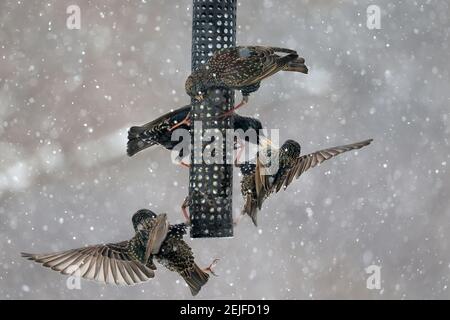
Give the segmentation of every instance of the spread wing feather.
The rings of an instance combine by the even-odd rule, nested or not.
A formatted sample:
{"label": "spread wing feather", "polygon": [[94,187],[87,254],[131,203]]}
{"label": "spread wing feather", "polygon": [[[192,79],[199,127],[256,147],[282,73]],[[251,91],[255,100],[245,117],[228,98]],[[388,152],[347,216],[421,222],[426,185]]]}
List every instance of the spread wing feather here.
{"label": "spread wing feather", "polygon": [[139,262],[129,255],[127,248],[128,241],[124,241],[116,244],[107,244],[95,245],[56,253],[46,254],[38,254],[22,253],[23,257],[41,264],[45,267],[47,267],[66,275],[78,275],[86,279],[93,280],[108,284],[127,285],[131,285],[144,282],[154,277],[154,271]]}
{"label": "spread wing feather", "polygon": [[316,152],[299,157],[296,163],[286,176],[286,177],[281,183],[280,188],[282,184],[286,188],[292,182],[294,178],[296,179],[306,171],[309,169],[314,167],[333,157],[348,151],[359,149],[370,144],[374,140],[372,139],[367,140],[351,144],[320,150]]}

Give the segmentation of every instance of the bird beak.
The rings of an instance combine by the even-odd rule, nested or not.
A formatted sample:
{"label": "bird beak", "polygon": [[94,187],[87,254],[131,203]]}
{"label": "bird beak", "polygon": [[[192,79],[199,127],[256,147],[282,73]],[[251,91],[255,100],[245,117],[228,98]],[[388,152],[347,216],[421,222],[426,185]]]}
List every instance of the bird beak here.
{"label": "bird beak", "polygon": [[150,232],[149,237],[147,244],[145,256],[145,262],[147,262],[151,254],[155,254],[159,252],[161,246],[167,235],[169,227],[169,223],[167,220],[167,214],[161,214],[156,217],[156,223],[154,227]]}

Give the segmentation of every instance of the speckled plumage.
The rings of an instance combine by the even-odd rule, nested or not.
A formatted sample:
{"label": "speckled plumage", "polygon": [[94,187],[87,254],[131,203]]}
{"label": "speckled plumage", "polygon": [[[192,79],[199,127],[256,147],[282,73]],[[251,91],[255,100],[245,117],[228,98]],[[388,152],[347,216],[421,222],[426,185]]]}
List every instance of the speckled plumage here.
{"label": "speckled plumage", "polygon": [[[241,192],[245,202],[242,210],[242,214],[250,216],[256,227],[257,223],[257,213],[261,208],[263,203],[272,193],[276,193],[282,188],[286,189],[292,181],[310,168],[312,168],[333,157],[351,150],[359,149],[370,144],[372,139],[361,142],[325,149],[309,154],[300,156],[301,147],[296,141],[290,140],[286,141],[277,152],[273,154],[273,159],[278,160],[278,168],[274,173],[270,172],[265,172],[265,168],[261,163],[268,163],[267,160],[273,150],[263,150],[263,153],[258,155],[256,163],[245,163],[239,166],[242,174],[241,185]],[[264,161],[261,161],[260,157],[265,157]]]}
{"label": "speckled plumage", "polygon": [[[180,141],[172,141],[171,137],[173,132],[170,128],[179,123],[184,119],[189,116],[191,109],[191,105],[187,105],[166,114],[142,126],[134,126],[130,128],[128,133],[127,154],[131,156],[145,149],[154,145],[160,145],[169,150],[172,150]],[[233,128],[236,130],[242,129],[244,132],[250,129],[256,130],[256,141],[252,140],[250,142],[255,144],[259,143],[259,138],[260,130],[263,128],[261,123],[258,119],[242,116],[233,113],[232,118]],[[191,130],[191,126],[187,124],[182,124],[179,129]],[[179,157],[183,159],[183,150],[180,150]]]}
{"label": "speckled plumage", "polygon": [[[279,150],[273,150],[272,148],[261,150],[257,159],[256,164],[248,162],[239,166],[242,174],[241,185],[241,192],[244,198],[245,204],[242,213],[250,216],[256,227],[257,224],[257,211],[261,209],[262,204],[269,194],[265,187],[268,187],[269,183],[274,183],[284,177],[295,162],[295,161],[300,154],[300,145],[296,142],[292,140],[287,140]],[[259,171],[260,161],[259,156],[269,160],[270,154],[274,154],[274,158],[278,163],[278,170],[273,174],[263,176],[265,182],[265,186],[257,183],[261,180],[256,179],[256,175],[261,173]],[[260,153],[264,153],[264,156]]]}
{"label": "speckled plumage", "polygon": [[247,162],[237,166],[240,167],[242,177],[240,183],[241,189],[241,193],[244,199],[244,206],[242,210],[242,214],[246,214],[250,216],[256,227],[257,223],[257,215],[258,206],[256,196],[256,189],[255,180],[254,176],[256,168],[256,164]]}
{"label": "speckled plumage", "polygon": [[158,254],[154,256],[158,262],[170,270],[179,273],[188,285],[193,295],[197,294],[202,286],[209,280],[209,274],[198,267],[194,260],[192,249],[189,246],[183,239],[183,237],[186,233],[186,224],[171,225],[166,238]]}
{"label": "speckled plumage", "polygon": [[[172,133],[171,128],[175,125],[179,123],[188,116],[191,110],[191,105],[187,105],[163,115],[152,121],[141,126],[134,126],[129,129],[128,133],[127,154],[131,156],[145,149],[154,145],[160,145],[169,150],[172,150],[180,141],[171,141]],[[189,130],[190,126],[182,124],[179,128]],[[179,157],[183,157],[182,152]]]}
{"label": "speckled plumage", "polygon": [[121,285],[131,285],[143,282],[154,277],[156,268],[153,258],[171,271],[179,273],[187,283],[193,295],[197,294],[209,278],[208,274],[197,266],[191,249],[183,240],[187,228],[186,224],[169,225],[165,214],[157,215],[148,209],[142,209],[134,214],[132,220],[135,234],[130,240],[122,242],[96,245],[49,254],[36,254],[22,253],[23,257],[32,260],[63,274],[74,274],[87,279],[99,281],[105,283]]}
{"label": "speckled plumage", "polygon": [[300,58],[296,51],[290,49],[262,46],[238,46],[219,50],[202,66],[191,74],[186,81],[185,86],[187,94],[196,99],[201,100],[202,95],[211,87],[224,87],[241,91],[244,97],[259,89],[260,83],[262,80],[280,71],[292,71],[296,72],[307,73],[308,70],[304,63],[304,59]]}
{"label": "speckled plumage", "polygon": [[[142,209],[137,212],[133,215],[132,221],[135,231],[135,235],[129,240],[116,243],[101,244],[89,246],[82,248],[47,254],[36,254],[22,253],[22,256],[31,260],[35,261],[63,274],[76,274],[86,279],[99,281],[104,283],[122,285],[131,285],[143,282],[154,277],[154,270],[156,269],[151,256],[146,261],[145,256],[149,238],[154,236],[154,231],[157,226],[155,214],[149,210]],[[155,250],[159,251],[161,239],[156,244]],[[157,237],[162,237],[159,233]]]}

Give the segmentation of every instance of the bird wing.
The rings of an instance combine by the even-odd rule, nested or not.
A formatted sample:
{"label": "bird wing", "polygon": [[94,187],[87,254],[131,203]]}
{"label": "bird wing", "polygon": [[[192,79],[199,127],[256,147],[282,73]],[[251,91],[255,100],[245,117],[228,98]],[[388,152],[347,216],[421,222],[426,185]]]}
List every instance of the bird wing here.
{"label": "bird wing", "polygon": [[119,243],[104,244],[96,245],[54,253],[44,254],[38,254],[22,253],[23,257],[41,264],[45,267],[50,268],[63,274],[79,276],[86,279],[99,281],[103,283],[121,285],[131,285],[144,282],[154,277],[154,271],[150,269],[131,257],[127,249],[128,241],[124,241]]}
{"label": "bird wing", "polygon": [[260,72],[253,77],[248,77],[246,81],[240,85],[243,86],[249,86],[257,83],[281,70],[291,61],[297,58],[298,56],[295,51],[285,56],[280,56],[275,53],[281,51],[277,48],[269,47],[255,47],[255,50],[259,50],[259,55],[253,59],[258,61],[249,61],[249,66],[251,67],[253,63],[258,63],[260,67]]}
{"label": "bird wing", "polygon": [[265,180],[264,177],[261,172],[262,165],[259,159],[259,155],[256,160],[256,164],[254,176],[255,186],[256,192],[256,196],[258,196],[260,194],[264,187],[262,186],[265,184]]}
{"label": "bird wing", "polygon": [[274,192],[275,182],[274,178],[279,169],[279,151],[272,148],[268,148],[259,152],[256,161],[256,165],[254,177],[255,181],[256,196],[255,194],[256,205],[259,210],[261,210],[263,202],[270,194]]}
{"label": "bird wing", "polygon": [[150,130],[154,127],[160,123],[165,121],[165,120],[174,118],[176,116],[181,115],[181,120],[186,116],[191,109],[191,105],[189,104],[162,115],[156,119],[141,126],[141,127],[147,129],[145,130]]}
{"label": "bird wing", "polygon": [[277,191],[284,185],[285,189],[292,182],[294,178],[298,178],[302,174],[309,169],[314,167],[331,158],[338,155],[351,150],[359,149],[370,144],[374,140],[372,139],[346,145],[334,147],[317,151],[316,152],[299,157],[296,163],[288,173],[283,180],[279,181]]}
{"label": "bird wing", "polygon": [[[231,87],[243,87],[253,85],[282,69],[292,59],[284,59],[284,57],[277,55],[276,52],[280,52],[287,53],[285,49],[261,46],[240,46],[221,55],[219,54],[212,57],[213,63],[210,64],[220,66],[220,70],[217,70],[217,72],[223,80],[225,84],[232,84]],[[225,63],[214,63],[214,59],[224,59]],[[293,50],[289,54],[298,56]]]}
{"label": "bird wing", "polygon": [[161,214],[157,216],[154,226],[149,230],[149,234],[148,241],[146,247],[145,259],[144,262],[148,260],[151,254],[156,254],[158,253],[163,242],[166,238],[169,228],[169,223],[167,219],[167,214]]}
{"label": "bird wing", "polygon": [[[161,144],[165,133],[168,132],[169,127],[183,120],[189,113],[191,109],[191,105],[187,105],[185,106],[163,115],[152,121],[140,126],[134,126],[128,129],[128,135],[127,152],[128,156],[132,156],[139,152],[156,144]],[[170,139],[170,133],[167,139]]]}
{"label": "bird wing", "polygon": [[259,152],[256,160],[255,179],[257,193],[258,195],[263,188],[266,191],[270,191],[273,186],[274,179],[274,175],[278,172],[279,168],[279,150],[272,147],[267,148]]}

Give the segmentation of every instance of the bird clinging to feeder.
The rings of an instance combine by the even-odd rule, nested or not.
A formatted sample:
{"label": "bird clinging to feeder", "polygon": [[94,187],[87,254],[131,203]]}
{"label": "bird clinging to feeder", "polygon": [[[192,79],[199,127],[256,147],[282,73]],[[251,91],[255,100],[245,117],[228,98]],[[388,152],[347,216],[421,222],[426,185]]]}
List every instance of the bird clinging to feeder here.
{"label": "bird clinging to feeder", "polygon": [[[276,193],[282,188],[286,189],[293,180],[309,169],[312,168],[333,157],[348,151],[359,149],[370,144],[374,140],[370,139],[361,142],[325,149],[305,155],[300,155],[300,146],[297,141],[287,140],[278,151],[270,149],[264,150],[257,158],[255,163],[245,162],[239,166],[242,174],[241,187],[241,192],[245,202],[241,215],[249,215],[256,227],[257,223],[257,213],[261,208],[263,203],[272,193]],[[274,172],[266,172],[266,165],[269,161],[278,161],[278,169]],[[261,161],[260,157],[265,159]]]}
{"label": "bird clinging to feeder", "polygon": [[[150,122],[141,126],[134,126],[129,129],[128,134],[127,153],[130,157],[147,148],[156,145],[160,145],[169,150],[173,149],[181,142],[172,140],[173,127],[178,124],[190,114],[192,105],[187,105],[165,114]],[[270,145],[271,141],[265,137],[262,131],[263,127],[259,120],[251,117],[241,116],[237,114],[231,115],[234,130],[240,130],[244,133],[250,130],[254,130],[255,135],[247,135],[249,142],[258,145],[260,141]],[[187,121],[177,128],[179,129],[191,130],[191,125],[190,121]],[[179,155],[180,159],[184,158],[183,149],[181,149]],[[183,162],[179,162],[184,166],[189,166]]]}
{"label": "bird clinging to feeder", "polygon": [[308,70],[305,64],[305,60],[299,56],[296,51],[284,48],[261,46],[236,46],[222,49],[216,52],[207,62],[192,73],[186,80],[185,87],[187,94],[198,101],[202,101],[208,88],[215,87],[223,87],[235,90],[241,90],[243,97],[242,102],[223,115],[228,116],[247,102],[250,94],[258,90],[262,80],[280,71],[289,71],[307,74]]}

